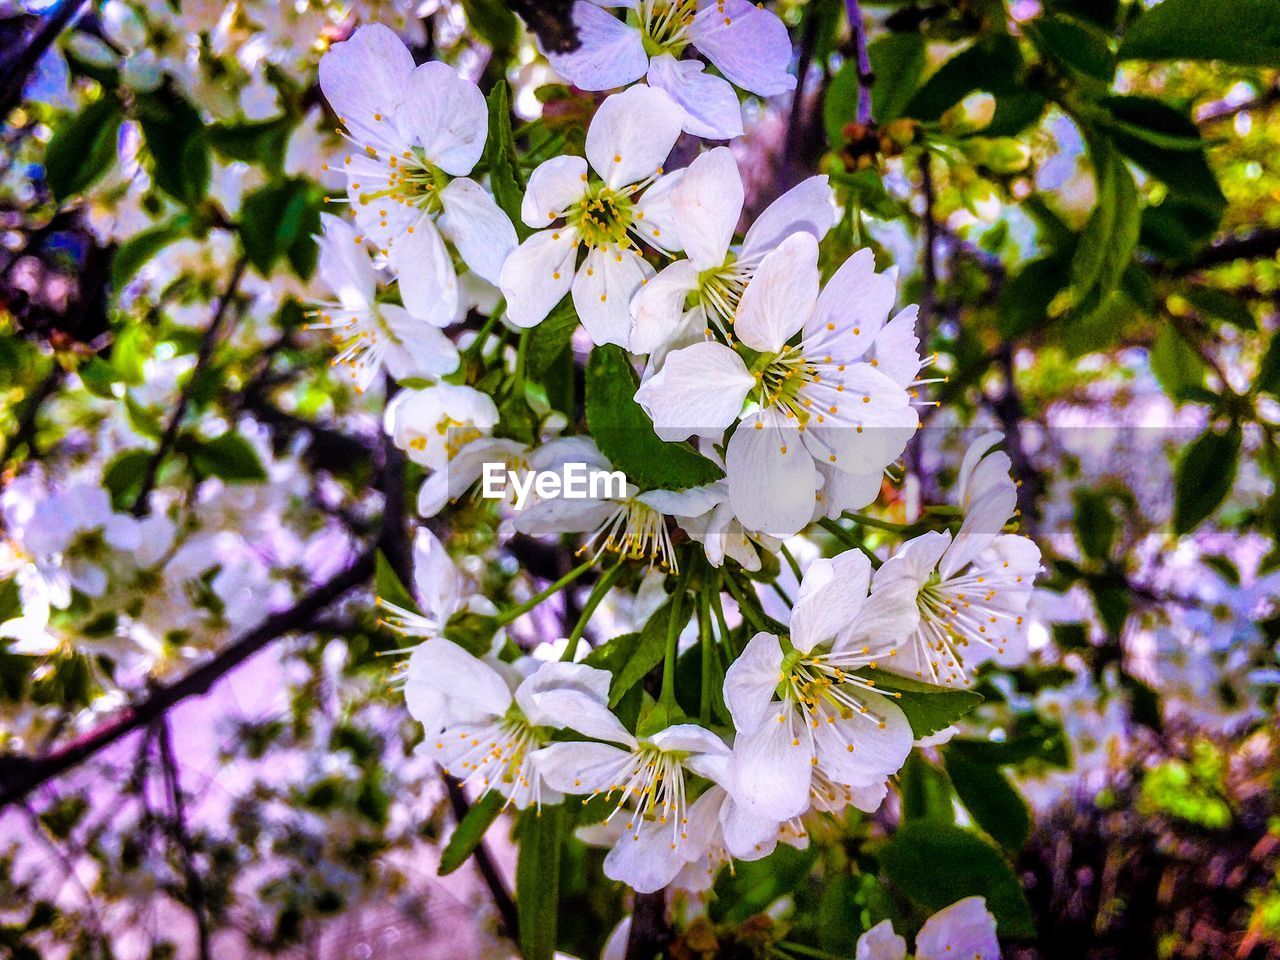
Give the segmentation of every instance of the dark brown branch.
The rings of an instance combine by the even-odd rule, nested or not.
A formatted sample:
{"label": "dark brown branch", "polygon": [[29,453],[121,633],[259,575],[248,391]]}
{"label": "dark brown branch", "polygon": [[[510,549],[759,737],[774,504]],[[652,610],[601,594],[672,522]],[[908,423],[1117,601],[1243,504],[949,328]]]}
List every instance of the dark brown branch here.
{"label": "dark brown branch", "polygon": [[[476,847],[472,856],[495,903],[504,929],[503,933],[514,941],[518,933],[518,914],[516,906],[493,862],[483,839]],[[461,786],[456,779],[446,774],[442,774],[456,821],[461,823],[469,811],[470,807]]]}
{"label": "dark brown branch", "polygon": [[374,553],[368,550],[345,570],[311,591],[289,609],[270,615],[258,626],[222,650],[208,661],[169,685],[156,687],[144,700],[119,712],[116,716],[75,740],[39,759],[9,759],[0,770],[0,809],[20,800],[45,783],[79,765],[130,734],[147,727],[184,699],[205,694],[217,681],[279,637],[309,628],[315,617],[351,590],[369,580],[374,571]]}
{"label": "dark brown branch", "polygon": [[189,407],[192,393],[203,370],[210,360],[217,345],[224,321],[229,314],[229,308],[249,263],[247,257],[242,254],[234,267],[226,287],[198,349],[196,362],[180,392],[178,402],[162,435],[157,448],[147,465],[138,494],[131,509],[134,516],[143,516],[148,510],[148,502],[150,494],[154,488],[160,467],[177,440],[177,436]]}
{"label": "dark brown branch", "polygon": [[0,58],[0,117],[5,116],[20,103],[27,80],[37,64],[84,4],[84,0],[63,0],[40,24],[29,42],[23,47],[16,49],[11,55]]}
{"label": "dark brown branch", "polygon": [[196,922],[199,960],[211,960],[210,932],[204,884],[195,863],[196,850],[187,825],[184,799],[177,762],[173,752],[171,731],[167,716],[158,721],[158,736],[163,774],[170,807],[171,819],[170,829],[179,848],[190,907]]}
{"label": "dark brown branch", "polygon": [[856,122],[864,128],[873,122],[871,88],[875,80],[870,64],[866,31],[859,0],[846,0],[846,11],[855,47],[859,87],[856,114]]}
{"label": "dark brown branch", "polygon": [[38,424],[39,409],[60,387],[65,376],[65,371],[55,356],[51,371],[25,401],[13,437],[7,442],[4,456],[0,463],[0,469],[7,465],[13,458],[19,447],[25,446],[28,452],[27,459],[33,459],[38,453],[35,440]]}
{"label": "dark brown branch", "polygon": [[636,894],[633,907],[631,926],[628,939],[625,960],[654,960],[663,953],[671,938],[671,931],[666,919],[665,892],[661,890],[648,894]]}
{"label": "dark brown branch", "polygon": [[1173,266],[1164,271],[1173,276],[1181,276],[1211,267],[1226,264],[1241,259],[1273,258],[1280,249],[1280,228],[1268,228],[1223,240],[1209,246],[1190,262]]}

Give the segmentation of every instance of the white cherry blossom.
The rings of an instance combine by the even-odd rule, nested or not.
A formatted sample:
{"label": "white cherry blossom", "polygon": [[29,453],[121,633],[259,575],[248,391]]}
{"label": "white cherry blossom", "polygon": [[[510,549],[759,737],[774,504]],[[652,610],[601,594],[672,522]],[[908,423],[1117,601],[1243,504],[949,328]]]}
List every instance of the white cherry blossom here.
{"label": "white cherry blossom", "polygon": [[468,386],[442,382],[425,388],[400,390],[387,406],[384,416],[384,429],[395,445],[416,463],[435,471],[445,470],[454,458],[471,443],[490,436],[499,419],[497,407],[488,395]]}
{"label": "white cherry blossom", "polygon": [[876,588],[905,584],[916,595],[920,624],[888,669],[936,684],[970,686],[973,668],[990,658],[1013,666],[1027,657],[1025,614],[1041,559],[1038,547],[1026,537],[1002,532],[1004,525],[1016,514],[1017,494],[1007,453],[990,451],[1003,437],[994,431],[977,438],[966,451],[957,480],[957,497],[965,515],[957,535],[932,531],[908,542],[874,574]]}
{"label": "white cherry blossom", "polygon": [[324,95],[340,119],[355,150],[343,159],[340,168],[347,178],[347,192],[360,230],[386,258],[397,276],[404,305],[415,316],[442,328],[454,320],[458,299],[458,274],[445,240],[451,243],[463,261],[481,277],[496,284],[505,258],[518,240],[510,221],[480,184],[467,176],[481,158],[488,130],[488,109],[480,89],[443,62],[433,61],[416,66],[409,50],[390,28],[376,23],[359,27],[349,40],[335,44],[319,62],[319,82]]}
{"label": "white cherry blossom", "polygon": [[710,801],[689,803],[685,779],[686,771],[708,777],[714,768],[712,760],[728,756],[728,748],[716,734],[696,724],[675,724],[643,738],[632,735],[606,707],[575,694],[548,693],[539,701],[567,727],[601,742],[555,742],[539,751],[534,759],[547,785],[564,793],[617,798],[617,804],[609,819],[623,819],[625,830],[606,857],[603,872],[612,879],[627,883],[639,892],[652,892],[669,884],[687,863],[703,854],[717,823]]}
{"label": "white cherry blossom", "polygon": [[907,370],[913,376],[920,362],[913,345],[898,334],[905,323],[884,324],[895,297],[894,275],[876,274],[871,250],[860,250],[842,265],[819,295],[816,240],[809,233],[795,233],[764,258],[741,299],[733,329],[745,351],[717,342],[702,342],[671,352],[660,370],[641,385],[635,397],[653,419],[656,432],[665,440],[680,440],[695,435],[715,439],[739,419],[748,398],[755,404],[727,441],[725,459],[731,504],[745,527],[786,538],[812,520],[822,479],[818,464],[858,477],[877,475],[898,456],[920,423],[909,386],[901,382]]}
{"label": "white cherry blossom", "polygon": [[775,200],[748,229],[740,247],[731,244],[744,205],[744,189],[737,162],[728,147],[717,147],[698,157],[686,169],[679,185],[673,190],[671,203],[673,220],[687,259],[678,259],[664,268],[635,294],[631,306],[633,321],[630,348],[633,353],[649,354],[686,336],[692,341],[711,336],[713,328],[728,340],[743,293],[762,259],[790,235],[804,231],[820,241],[834,224],[835,211],[833,194],[826,176],[810,177]]}
{"label": "white cherry blossom", "polygon": [[[531,227],[541,228],[511,253],[502,269],[500,287],[507,300],[507,318],[519,327],[535,327],[570,290],[579,317],[594,343],[628,345],[631,325],[629,305],[636,290],[653,275],[653,270],[636,249],[633,236],[662,252],[680,249],[671,221],[671,193],[680,181],[681,172],[664,176],[662,166],[680,134],[680,110],[662,91],[640,85],[606,99],[593,118],[586,138],[586,157],[562,156],[545,161],[531,174],[522,205],[522,220]],[[583,246],[587,253],[580,267],[576,261]]]}
{"label": "white cherry blossom", "polygon": [[414,316],[401,305],[377,302],[377,278],[368,250],[347,221],[322,213],[323,234],[319,237],[319,277],[338,298],[332,302],[319,304],[313,328],[331,330],[340,351],[332,362],[348,364],[356,388],[366,390],[384,368],[395,379],[444,376],[458,368],[459,356],[452,342],[435,326]]}
{"label": "white cherry blossom", "polygon": [[[788,73],[792,50],[786,27],[774,13],[744,0],[623,0],[617,3],[580,0],[573,5],[572,16],[582,42],[577,50],[564,54],[550,53],[547,57],[560,75],[583,90],[605,90],[625,86],[645,76],[650,86],[665,90],[682,108],[684,131],[707,139],[731,139],[743,133],[741,111],[734,85],[766,98],[794,90],[797,80]],[[723,74],[723,78],[707,73],[698,59],[681,59],[681,54],[692,44]],[[619,20],[605,7],[626,7],[627,20]]]}
{"label": "white cherry blossom", "polygon": [[[856,550],[828,559],[816,559],[805,572],[791,617],[789,638],[758,632],[726,673],[723,696],[737,731],[726,789],[753,814],[779,822],[793,818],[810,807],[816,771],[830,783],[875,791],[900,768],[912,746],[912,731],[902,710],[870,682],[857,677],[852,671],[884,662],[915,627],[914,596],[901,586],[869,593],[870,561]],[[833,792],[827,805],[837,805],[842,797]]]}
{"label": "white cherry blossom", "polygon": [[[929,917],[921,928],[916,938],[915,960],[1000,960],[1001,955],[994,917],[987,908],[985,899],[981,897],[967,897]],[[895,933],[891,920],[885,920],[873,927],[860,937],[856,947],[855,960],[907,960],[907,941]]]}

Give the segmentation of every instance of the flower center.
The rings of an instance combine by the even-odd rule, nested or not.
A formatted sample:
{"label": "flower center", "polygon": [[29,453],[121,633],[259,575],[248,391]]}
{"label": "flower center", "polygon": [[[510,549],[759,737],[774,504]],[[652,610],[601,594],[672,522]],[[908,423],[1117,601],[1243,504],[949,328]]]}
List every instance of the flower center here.
{"label": "flower center", "polygon": [[[395,203],[416,208],[434,216],[442,210],[440,195],[452,178],[427,161],[420,148],[407,149],[398,154],[380,154],[371,147],[366,149],[371,158],[384,160],[382,171],[374,183],[354,184],[358,201],[362,206],[379,203]],[[379,209],[380,216],[386,217],[386,209]]]}
{"label": "flower center", "polygon": [[635,220],[636,214],[629,192],[617,191],[599,181],[590,185],[580,201],[566,213],[566,222],[577,230],[582,242],[589,247],[623,247],[628,245],[627,232]]}
{"label": "flower center", "polygon": [[[458,421],[448,414],[443,414],[433,427],[445,451],[447,459],[451,461],[464,446],[484,436],[483,432],[470,421]],[[432,441],[430,428],[426,431],[416,433],[407,443],[411,448],[418,451],[426,450]]]}
{"label": "flower center", "polygon": [[788,346],[778,353],[761,355],[752,366],[752,372],[758,380],[760,390],[759,403],[762,408],[775,408],[784,412],[788,419],[795,419],[802,425],[808,422],[812,400],[803,393],[806,386],[817,381],[818,377],[816,366],[808,361],[799,346]]}
{"label": "flower center", "polygon": [[596,556],[605,551],[613,552],[626,559],[637,560],[648,559],[651,566],[678,572],[674,549],[668,532],[664,515],[642,501],[632,498],[620,502],[616,511],[597,528],[578,553],[584,552],[603,538],[597,549]]}
{"label": "flower center", "polygon": [[750,275],[737,267],[734,262],[735,256],[729,253],[723,265],[705,270],[698,276],[698,286],[695,296],[704,307],[710,319],[726,339],[732,339],[729,329],[732,324]]}
{"label": "flower center", "polygon": [[678,751],[667,751],[643,741],[628,757],[615,782],[611,783],[605,794],[606,799],[618,792],[617,806],[605,821],[610,820],[621,810],[628,799],[634,800],[634,808],[625,826],[638,841],[640,827],[646,821],[670,827],[672,832],[671,848],[675,850],[680,840],[687,839],[687,801],[683,772],[683,761],[688,755]]}
{"label": "flower center", "polygon": [[697,0],[641,0],[637,13],[644,47],[650,57],[666,54],[678,56],[689,43],[688,33],[697,12]]}

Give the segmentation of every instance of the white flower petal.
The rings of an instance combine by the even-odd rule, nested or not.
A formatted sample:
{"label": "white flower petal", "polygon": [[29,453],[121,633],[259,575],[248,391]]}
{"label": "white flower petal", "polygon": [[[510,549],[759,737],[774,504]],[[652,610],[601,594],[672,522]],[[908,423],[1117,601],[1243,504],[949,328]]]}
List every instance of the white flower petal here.
{"label": "white flower petal", "polygon": [[782,704],[773,702],[774,691],[778,684],[783,656],[778,637],[762,632],[755,635],[727,670],[723,688],[724,700],[739,734],[752,731],[766,721],[770,721]]}
{"label": "white flower petal", "polygon": [[490,716],[502,716],[511,705],[512,697],[506,682],[494,668],[454,643],[443,638],[433,638],[422,643],[411,653],[404,686],[422,686],[439,692],[450,699],[474,708]]}
{"label": "white flower petal", "polygon": [[554,690],[574,690],[603,704],[607,703],[612,676],[608,671],[577,663],[552,661],[541,664],[536,671],[523,681],[516,690],[514,696],[517,703],[531,722],[537,725],[546,725],[546,715],[537,702],[537,697]]}
{"label": "white flower petal", "polygon": [[635,832],[627,832],[619,839],[606,857],[603,866],[603,872],[611,879],[625,883],[640,893],[652,893],[665,887],[672,882],[686,862],[679,849],[680,844],[672,837],[679,837],[672,826],[653,821],[640,824]]}
{"label": "white flower petal", "polygon": [[793,51],[786,27],[776,15],[745,0],[718,0],[715,4],[707,3],[697,14],[691,29],[691,41],[733,84],[762,96],[774,96],[795,89],[796,79],[787,72]]}
{"label": "white flower petal", "polygon": [[348,221],[329,214],[320,214],[323,231],[318,241],[319,251],[319,277],[338,299],[342,306],[350,310],[366,310],[376,295],[376,277],[367,248],[356,240],[356,233]]}
{"label": "white flower petal", "polygon": [[597,791],[603,792],[619,783],[621,774],[632,761],[632,753],[611,744],[588,742],[556,742],[534,753],[535,764],[545,782],[555,789],[567,794],[587,794]]}
{"label": "white flower petal", "polygon": [[507,215],[497,205],[493,198],[475,181],[465,178],[453,180],[440,194],[444,210],[438,219],[438,225],[443,234],[451,240],[464,261],[478,275],[491,283],[497,283],[506,258],[517,245],[517,235]]}
{"label": "white flower petal", "polygon": [[390,248],[389,263],[398,280],[402,301],[410,313],[438,327],[445,327],[452,323],[455,317],[458,294],[457,278],[454,266],[443,239],[432,220],[425,215]]}
{"label": "white flower petal", "polygon": [[856,617],[866,604],[871,573],[870,560],[858,550],[850,550],[831,558],[818,558],[813,560],[803,576],[790,619],[791,635],[796,649],[806,653],[820,643],[831,640]]}
{"label": "white flower petal", "polygon": [[592,168],[614,189],[656,174],[665,162],[681,132],[684,113],[665,92],[641,84],[608,97],[595,113],[586,137],[585,151]]}
{"label": "white flower petal", "polygon": [[626,347],[630,338],[631,326],[630,303],[636,292],[653,272],[653,268],[633,250],[600,247],[592,249],[571,284],[573,302],[584,327],[594,343],[600,345],[611,343]]}
{"label": "white flower petal", "polygon": [[677,60],[668,53],[653,58],[649,65],[647,80],[649,85],[667,92],[684,112],[683,130],[690,135],[713,140],[730,140],[743,135],[741,107],[736,93],[728,82],[721,78],[707,73],[703,64],[696,60]]}
{"label": "white flower petal", "polygon": [[458,367],[459,355],[456,346],[440,329],[413,316],[405,309],[393,304],[381,304],[378,309],[384,321],[398,342],[389,343],[385,356],[387,370],[395,379],[404,379],[412,377],[437,378],[453,372]]}
{"label": "white flower petal", "polygon": [[798,232],[808,232],[820,242],[834,224],[836,215],[834,196],[826,175],[817,175],[804,180],[771,203],[756,219],[745,235],[741,251],[741,260],[751,263],[776,248],[786,237]]}
{"label": "white flower petal", "polygon": [[414,70],[413,57],[402,40],[388,27],[375,23],[359,27],[348,40],[333,45],[319,61],[319,82],[326,99],[358,144],[381,146],[396,135],[391,125],[392,116],[408,91],[409,78]]}
{"label": "white flower petal", "polygon": [[673,198],[678,232],[686,254],[699,271],[723,266],[744,202],[743,186],[736,159],[727,147],[717,147],[695,159],[686,170]]}
{"label": "white flower petal", "polygon": [[817,241],[808,233],[796,233],[787,238],[772,252],[764,257],[742,296],[734,325],[734,333],[749,347],[762,352],[777,353],[804,324],[818,298],[819,284]]}
{"label": "white flower petal", "polygon": [[804,325],[805,340],[827,349],[848,362],[858,359],[867,352],[883,325],[896,297],[895,285],[888,276],[876,273],[874,256],[869,248],[864,248],[856,252],[838,269],[825,286],[814,310]]}
{"label": "white flower petal", "polygon": [[531,172],[522,202],[521,217],[530,227],[547,227],[555,220],[573,203],[582,198],[588,177],[586,159],[576,156],[558,156],[543,162]]}
{"label": "white flower petal", "polygon": [[892,922],[888,920],[884,920],[869,930],[859,938],[856,948],[855,960],[906,960],[906,940],[895,933]]}
{"label": "white flower petal", "polygon": [[916,960],[1000,960],[1000,949],[996,931],[996,920],[987,908],[984,898],[975,896],[963,899],[928,918],[917,935],[916,944]]}
{"label": "white flower petal", "polygon": [[847,511],[857,511],[874,502],[879,496],[882,489],[884,475],[883,470],[864,474],[855,474],[833,467],[830,463],[819,460],[816,465],[823,478],[823,484],[819,495],[817,515],[829,518],[837,518]]}
{"label": "white flower petal", "polygon": [[775,411],[771,410],[748,418],[739,424],[729,441],[726,453],[726,470],[731,502],[736,515],[745,528],[784,538],[795,534],[811,520],[814,509],[817,475],[813,460],[801,441],[801,435]]}
{"label": "white flower petal", "polygon": [[541,322],[570,289],[573,282],[578,240],[577,233],[568,227],[541,231],[532,235],[509,254],[501,270],[499,285],[507,302],[507,317],[516,326],[529,328]]}
{"label": "white flower petal", "polygon": [[572,84],[584,90],[599,91],[625,86],[644,76],[648,61],[640,31],[593,3],[579,0],[572,7],[572,18],[582,45],[577,50],[567,53],[547,53],[547,58],[558,74]]}
{"label": "white flower petal", "polygon": [[482,155],[488,129],[488,111],[484,96],[476,84],[460,76],[451,66],[439,61],[430,61],[415,68],[408,80],[404,100],[396,114],[396,123],[401,132],[422,147],[427,160],[453,177],[469,174]]}
{"label": "white flower petal", "polygon": [[670,353],[660,370],[641,385],[635,398],[653,420],[657,435],[667,441],[682,440],[694,435],[718,439],[740,413],[745,399],[755,382],[742,360],[731,348],[717,342],[701,342]]}
{"label": "white flower petal", "polygon": [[557,728],[566,727],[598,740],[634,747],[637,741],[603,702],[593,694],[564,687],[533,694],[533,699],[541,715]]}
{"label": "white flower petal", "polygon": [[791,716],[791,708],[776,704],[778,709],[750,733],[737,735],[726,788],[736,803],[741,803],[751,814],[779,822],[798,816],[808,808],[811,777],[812,756],[803,722]]}
{"label": "white flower petal", "polygon": [[414,585],[418,598],[423,603],[423,612],[434,619],[442,621],[458,609],[461,596],[461,578],[445,547],[431,531],[424,527],[419,527],[416,533],[413,547],[414,557]]}
{"label": "white flower petal", "polygon": [[632,322],[629,350],[636,355],[649,354],[667,344],[681,328],[684,315],[684,303],[690,293],[697,289],[699,269],[689,260],[677,260],[667,266],[641,286],[633,298],[630,307]]}

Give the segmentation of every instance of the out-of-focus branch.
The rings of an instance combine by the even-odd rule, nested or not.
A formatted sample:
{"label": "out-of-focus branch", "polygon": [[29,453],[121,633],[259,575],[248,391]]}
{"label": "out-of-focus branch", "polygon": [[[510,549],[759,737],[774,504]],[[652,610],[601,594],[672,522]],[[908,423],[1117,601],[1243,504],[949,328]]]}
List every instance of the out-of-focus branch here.
{"label": "out-of-focus branch", "polygon": [[27,44],[0,58],[0,116],[6,116],[20,101],[28,78],[40,60],[79,11],[84,4],[84,0],[62,0],[43,20]]}
{"label": "out-of-focus branch", "polygon": [[204,884],[195,862],[195,848],[188,829],[184,799],[177,762],[173,752],[171,732],[167,716],[158,721],[158,739],[163,773],[170,806],[170,829],[180,851],[190,908],[196,921],[199,960],[211,960],[210,933]]}
{"label": "out-of-focus branch", "polygon": [[917,331],[922,347],[927,349],[937,302],[937,276],[936,250],[939,233],[938,225],[934,217],[936,194],[931,165],[932,155],[926,149],[920,157],[921,189],[924,205],[922,220],[924,239],[922,247],[922,272],[923,286],[920,298],[917,325]]}
{"label": "out-of-focus branch", "polygon": [[60,388],[66,373],[55,357],[51,371],[25,401],[14,435],[7,441],[3,458],[0,461],[0,471],[12,460],[19,447],[25,446],[28,451],[28,459],[32,459],[38,452],[35,441],[40,407]]}
{"label": "out-of-focus branch", "polygon": [[671,938],[671,932],[666,919],[665,891],[660,890],[653,893],[635,895],[625,960],[653,960],[664,952]]}
{"label": "out-of-focus branch", "polygon": [[1280,85],[1273,85],[1258,95],[1241,103],[1234,104],[1223,101],[1214,104],[1200,113],[1196,118],[1197,122],[1201,124],[1209,124],[1233,118],[1241,113],[1266,108],[1280,102]]}
{"label": "out-of-focus branch", "polygon": [[159,442],[158,447],[148,462],[138,494],[132,507],[132,513],[136,516],[143,516],[148,510],[148,501],[155,484],[160,467],[175,443],[183,420],[190,405],[191,395],[200,375],[212,356],[217,345],[223,324],[230,312],[229,308],[249,263],[246,255],[241,255],[235,266],[199,346],[195,364],[179,396],[177,404]]}
{"label": "out-of-focus branch", "polygon": [[870,64],[866,31],[859,0],[846,0],[846,11],[855,47],[859,86],[856,119],[857,123],[865,127],[873,122],[871,92],[874,76]]}
{"label": "out-of-focus branch", "polygon": [[1225,239],[1207,247],[1196,257],[1187,263],[1175,265],[1162,272],[1174,276],[1181,276],[1211,267],[1230,263],[1239,259],[1273,258],[1280,249],[1280,228],[1266,228],[1242,235]]}
{"label": "out-of-focus branch", "polygon": [[155,688],[144,700],[119,712],[116,716],[71,742],[38,759],[6,758],[0,766],[0,808],[20,800],[42,785],[84,762],[131,733],[147,727],[184,699],[206,693],[217,681],[279,637],[309,628],[316,616],[353,589],[369,580],[374,570],[374,553],[369,549],[343,571],[305,595],[294,606],[265,618],[262,623],[225,648],[208,661],[173,683]]}
{"label": "out-of-focus branch", "polygon": [[[518,933],[518,909],[498,872],[483,840],[477,844],[472,856],[495,903],[506,935],[514,941]],[[442,774],[456,821],[460,824],[468,813],[470,806],[458,781],[447,774]]]}

